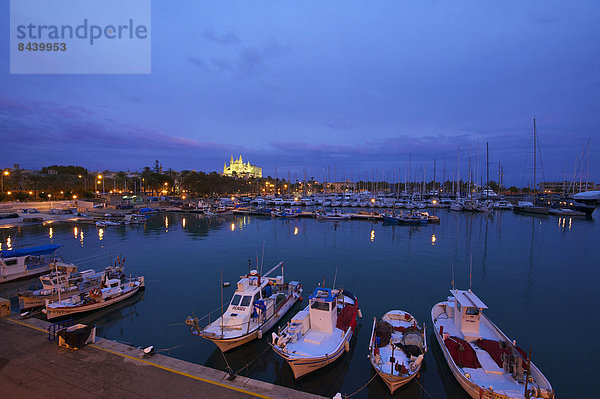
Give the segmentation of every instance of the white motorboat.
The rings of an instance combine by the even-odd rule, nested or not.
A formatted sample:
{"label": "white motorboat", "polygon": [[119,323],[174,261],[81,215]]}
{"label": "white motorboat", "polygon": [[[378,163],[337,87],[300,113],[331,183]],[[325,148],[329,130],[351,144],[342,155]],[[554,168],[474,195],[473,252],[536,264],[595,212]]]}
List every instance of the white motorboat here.
{"label": "white motorboat", "polygon": [[450,211],[455,211],[462,212],[464,208],[462,203],[459,201],[455,201],[453,202],[452,202],[449,208]]}
{"label": "white motorboat", "polygon": [[424,355],[427,350],[427,345],[425,331],[425,326],[419,326],[415,318],[409,313],[399,310],[393,310],[386,313],[380,320],[374,319],[372,332],[369,347],[369,357],[371,364],[393,394],[395,390],[409,382],[419,373]]}
{"label": "white motorboat", "polygon": [[340,211],[336,209],[331,212],[326,212],[328,213],[321,212],[316,214],[316,218],[322,220],[346,220],[351,218],[351,215],[340,212]]}
{"label": "white motorboat", "polygon": [[309,297],[309,305],[303,310],[297,313],[286,327],[277,333],[273,333],[271,345],[275,352],[285,360],[290,366],[296,379],[321,368],[337,360],[342,354],[350,349],[349,344],[357,325],[356,317],[359,313],[357,298],[347,290],[341,290],[318,287]]}
{"label": "white motorboat", "polygon": [[[190,328],[192,334],[212,341],[224,352],[246,343],[257,338],[262,338],[263,333],[272,328],[301,296],[303,288],[299,282],[292,281],[288,284],[284,282],[283,273],[283,261],[261,276],[256,270],[251,270],[249,274],[241,278],[237,284],[237,288],[232,299],[223,315],[211,322],[204,328],[200,327],[198,317],[188,317],[185,322]],[[279,268],[281,268],[281,275],[274,277],[266,277]]]}
{"label": "white motorboat", "polygon": [[44,245],[32,247],[6,250],[0,250],[0,283],[21,279],[35,277],[51,271],[57,258],[55,252],[59,248],[63,245],[48,244],[50,245]]}
{"label": "white motorboat", "polygon": [[496,209],[507,210],[511,210],[513,209],[513,205],[511,202],[504,200],[499,200],[494,203],[494,208]]}
{"label": "white motorboat", "polygon": [[59,317],[96,310],[118,303],[132,296],[145,287],[144,278],[145,277],[141,276],[124,283],[119,279],[111,279],[106,282],[104,288],[90,290],[89,294],[74,296],[66,299],[53,302],[46,300],[46,306],[43,310],[48,320]]}
{"label": "white motorboat", "polygon": [[438,303],[432,308],[431,315],[434,327],[434,333],[450,370],[459,383],[472,398],[512,399],[517,398],[554,398],[554,392],[548,380],[530,360],[525,352],[516,346],[516,341],[511,340],[489,319],[482,312],[488,307],[470,290],[466,291],[453,289],[447,301]]}

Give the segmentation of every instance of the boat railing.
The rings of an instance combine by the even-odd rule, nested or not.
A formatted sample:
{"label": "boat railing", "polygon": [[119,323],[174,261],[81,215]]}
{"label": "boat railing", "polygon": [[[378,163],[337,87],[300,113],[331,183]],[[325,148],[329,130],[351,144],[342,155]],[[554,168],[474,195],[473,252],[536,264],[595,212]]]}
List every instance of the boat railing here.
{"label": "boat railing", "polygon": [[69,327],[73,325],[73,320],[72,319],[68,319],[52,324],[47,327],[48,335],[47,339],[51,342],[57,339],[58,332],[63,329]]}

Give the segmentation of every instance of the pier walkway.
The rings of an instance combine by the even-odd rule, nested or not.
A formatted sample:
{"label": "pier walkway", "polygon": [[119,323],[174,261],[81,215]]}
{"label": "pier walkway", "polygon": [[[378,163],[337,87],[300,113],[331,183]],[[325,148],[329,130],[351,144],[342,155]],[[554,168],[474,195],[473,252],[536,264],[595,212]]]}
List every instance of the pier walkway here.
{"label": "pier walkway", "polygon": [[0,390],[2,398],[125,398],[270,398],[319,399],[319,396],[240,376],[233,381],[228,381],[226,373],[221,371],[157,354],[148,359],[142,359],[140,349],[98,337],[95,343],[76,351],[58,347],[57,342],[50,343],[47,339],[46,328],[50,323],[36,319],[21,320],[13,316],[0,320]]}

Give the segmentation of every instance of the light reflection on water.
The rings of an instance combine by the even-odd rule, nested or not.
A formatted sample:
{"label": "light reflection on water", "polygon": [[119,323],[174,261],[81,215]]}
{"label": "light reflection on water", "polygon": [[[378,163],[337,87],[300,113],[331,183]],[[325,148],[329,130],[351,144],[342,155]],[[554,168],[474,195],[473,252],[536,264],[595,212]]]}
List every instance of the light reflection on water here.
{"label": "light reflection on water", "polygon": [[[524,348],[532,347],[535,361],[562,397],[591,396],[591,389],[571,384],[572,379],[592,380],[596,353],[587,350],[578,353],[578,369],[564,368],[556,358],[555,345],[564,339],[563,332],[547,323],[559,314],[569,314],[569,342],[588,342],[587,331],[600,329],[600,316],[583,308],[580,303],[595,302],[600,277],[595,246],[600,236],[595,221],[565,218],[522,216],[507,212],[485,215],[432,211],[441,218],[440,225],[416,226],[396,226],[370,221],[349,221],[325,223],[310,219],[287,220],[245,216],[220,216],[209,218],[193,214],[154,215],[145,225],[115,226],[87,236],[84,245],[84,234],[93,232],[95,226],[53,225],[53,241],[64,246],[60,251],[66,261],[85,258],[102,253],[107,257],[82,261],[80,268],[103,268],[110,253],[126,256],[126,273],[146,275],[147,292],[121,307],[89,318],[97,326],[101,335],[140,346],[153,345],[159,349],[183,346],[170,351],[171,356],[225,370],[223,358],[212,343],[191,336],[182,321],[193,312],[200,317],[220,304],[220,269],[224,269],[224,279],[234,286],[240,275],[247,271],[249,258],[254,266],[260,262],[263,241],[265,245],[264,268],[284,259],[286,280],[299,280],[305,287],[304,297],[319,282],[331,283],[338,267],[337,283],[358,295],[363,315],[350,351],[332,366],[294,382],[288,365],[269,351],[256,361],[250,372],[251,377],[333,397],[336,392],[351,393],[371,379],[372,371],[366,356],[372,318],[394,308],[410,311],[421,322],[431,326],[430,311],[433,304],[447,297],[452,278],[452,263],[456,288],[467,288],[469,283],[469,256],[473,255],[473,289],[489,307],[488,316]],[[430,350],[426,357],[420,382],[433,397],[464,397],[464,393],[452,377],[433,338],[429,336]],[[10,246],[37,245],[49,242],[48,232],[40,227],[27,227],[20,231],[0,229],[0,241]],[[238,370],[269,347],[265,338],[225,355],[233,368]],[[386,386],[377,378],[355,397],[388,397]],[[410,398],[424,395],[418,384],[412,383],[399,390],[395,397]],[[231,297],[233,288],[224,288],[225,300]],[[306,303],[294,307],[292,313],[301,309]]]}

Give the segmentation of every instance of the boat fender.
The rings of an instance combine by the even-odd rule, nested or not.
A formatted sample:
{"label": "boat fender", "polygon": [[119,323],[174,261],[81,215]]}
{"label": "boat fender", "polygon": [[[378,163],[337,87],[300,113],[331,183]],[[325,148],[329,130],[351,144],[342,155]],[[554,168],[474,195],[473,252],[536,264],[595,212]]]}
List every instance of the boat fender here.
{"label": "boat fender", "polygon": [[417,370],[423,359],[423,354],[422,354],[418,356],[415,361],[410,364],[410,368],[411,372],[413,372]]}
{"label": "boat fender", "polygon": [[262,339],[263,333],[262,335],[262,331],[260,328],[257,333],[257,336],[259,340]]}
{"label": "boat fender", "polygon": [[358,317],[360,318],[364,317],[362,316],[362,312],[359,308],[357,312],[358,313]]}
{"label": "boat fender", "polygon": [[347,352],[349,352],[350,348],[349,343],[346,339],[346,341],[344,341],[344,345],[346,353]]}

